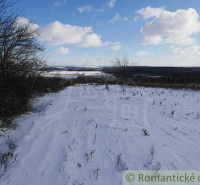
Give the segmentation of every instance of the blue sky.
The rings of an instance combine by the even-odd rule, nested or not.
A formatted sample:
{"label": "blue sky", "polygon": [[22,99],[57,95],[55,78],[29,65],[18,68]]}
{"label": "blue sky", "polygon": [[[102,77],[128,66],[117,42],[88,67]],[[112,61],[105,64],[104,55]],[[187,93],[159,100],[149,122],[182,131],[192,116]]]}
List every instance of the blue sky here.
{"label": "blue sky", "polygon": [[52,65],[88,65],[93,66],[110,65],[110,61],[117,52],[120,55],[127,54],[131,62],[139,62],[139,65],[152,66],[200,66],[200,45],[199,41],[200,35],[200,0],[174,0],[176,1],[168,0],[105,0],[101,1],[97,0],[51,0],[47,1],[35,0],[21,0],[15,5],[14,10],[23,9],[23,17],[20,19],[25,22],[36,19],[38,24],[42,31],[39,41],[45,45],[47,52],[47,64]]}

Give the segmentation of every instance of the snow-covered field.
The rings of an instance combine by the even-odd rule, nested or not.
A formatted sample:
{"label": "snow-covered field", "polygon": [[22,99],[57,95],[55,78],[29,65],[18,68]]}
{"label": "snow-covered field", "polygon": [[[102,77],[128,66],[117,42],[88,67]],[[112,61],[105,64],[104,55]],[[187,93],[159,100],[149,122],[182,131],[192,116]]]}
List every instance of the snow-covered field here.
{"label": "snow-covered field", "polygon": [[57,76],[67,78],[77,78],[79,76],[101,76],[105,74],[100,71],[65,71],[59,70],[61,71],[55,70],[53,71],[49,71],[44,73],[43,75],[46,76]]}
{"label": "snow-covered field", "polygon": [[22,118],[16,119],[19,126],[18,130],[11,131],[10,135],[13,139],[17,139],[18,147],[15,152],[18,155],[16,160],[1,179],[0,184],[21,185],[109,185],[122,185],[122,171],[127,169],[132,170],[200,170],[200,109],[199,92],[184,90],[176,90],[152,88],[132,87],[127,87],[124,93],[120,86],[109,86],[109,91],[105,89],[105,86],[78,86],[76,87],[69,87],[65,90],[59,93],[47,95],[39,99],[40,105],[35,112]]}

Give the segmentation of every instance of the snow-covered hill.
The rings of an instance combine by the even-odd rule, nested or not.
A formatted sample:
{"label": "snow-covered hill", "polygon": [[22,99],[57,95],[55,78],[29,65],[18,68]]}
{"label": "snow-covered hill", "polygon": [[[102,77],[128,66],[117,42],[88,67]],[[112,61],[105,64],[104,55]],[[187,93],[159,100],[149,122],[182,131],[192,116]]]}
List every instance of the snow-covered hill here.
{"label": "snow-covered hill", "polygon": [[1,179],[0,184],[21,185],[87,185],[122,184],[122,171],[127,169],[132,170],[152,170],[156,169],[181,170],[200,170],[200,162],[199,158],[200,152],[200,111],[199,92],[180,90],[172,90],[151,88],[127,87],[125,92],[118,86],[109,86],[109,90],[105,89],[105,86],[79,86],[77,87],[69,87],[65,90],[59,93],[46,95],[45,97],[39,99],[40,105],[35,112],[18,119],[19,129],[10,133],[13,139],[17,139],[18,147],[15,152],[18,155],[15,161]]}

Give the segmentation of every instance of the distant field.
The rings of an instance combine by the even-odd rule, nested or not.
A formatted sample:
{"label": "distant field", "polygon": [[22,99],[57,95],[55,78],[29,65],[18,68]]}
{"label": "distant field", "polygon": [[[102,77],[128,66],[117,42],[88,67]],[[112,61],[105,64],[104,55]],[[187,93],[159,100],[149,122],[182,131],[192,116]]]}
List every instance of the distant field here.
{"label": "distant field", "polygon": [[[134,66],[132,67],[126,67],[126,73],[130,75],[138,75],[157,76],[175,76],[173,77],[182,76],[200,76],[200,67],[158,67],[138,66]],[[117,67],[99,67],[95,68],[87,67],[79,68],[81,67],[73,67],[72,69],[67,67],[66,68],[53,67],[55,68],[46,68],[45,71],[46,69],[45,75],[48,76],[56,75],[63,76],[63,75],[68,76],[70,75],[75,76],[83,76],[83,75],[87,76],[98,75],[102,75],[102,73],[114,73],[114,74],[118,72]]]}
{"label": "distant field", "polygon": [[[176,77],[177,76],[200,76],[200,67],[153,67],[139,66],[135,66],[133,67],[127,67],[126,69],[126,73],[129,74],[145,75],[150,76],[168,76],[168,75]],[[115,72],[116,68],[112,67],[105,67],[104,70],[104,72]]]}
{"label": "distant field", "polygon": [[98,76],[96,75],[100,76],[104,74],[100,71],[74,71],[58,70],[51,70],[53,71],[48,71],[44,73],[44,76],[66,76],[71,77],[86,76]]}

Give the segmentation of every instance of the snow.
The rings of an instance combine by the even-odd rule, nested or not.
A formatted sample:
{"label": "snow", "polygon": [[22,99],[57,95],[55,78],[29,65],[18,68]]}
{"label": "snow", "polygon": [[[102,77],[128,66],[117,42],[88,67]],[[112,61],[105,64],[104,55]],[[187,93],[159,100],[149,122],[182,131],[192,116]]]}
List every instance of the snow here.
{"label": "snow", "polygon": [[[0,184],[21,185],[62,185],[78,185],[83,184],[87,185],[94,184],[100,185],[105,184],[122,184],[122,172],[127,169],[132,170],[152,170],[161,165],[160,170],[200,170],[200,162],[199,158],[200,152],[200,117],[199,115],[200,111],[199,92],[188,90],[176,90],[153,88],[131,87],[127,87],[123,93],[121,86],[109,86],[109,91],[105,90],[105,86],[75,86],[54,94],[49,94],[39,99],[40,106],[33,112],[23,118],[18,118],[19,129],[11,132],[12,137],[17,140],[18,147],[15,152],[18,155],[16,160],[1,179]],[[147,130],[149,136],[145,136],[143,129]],[[154,149],[153,155],[151,152]]]}
{"label": "snow", "polygon": [[105,73],[100,72],[102,71],[63,71],[56,70],[52,71],[46,72],[45,71],[44,76],[61,76],[67,78],[75,78],[79,76],[101,76],[105,74]]}

